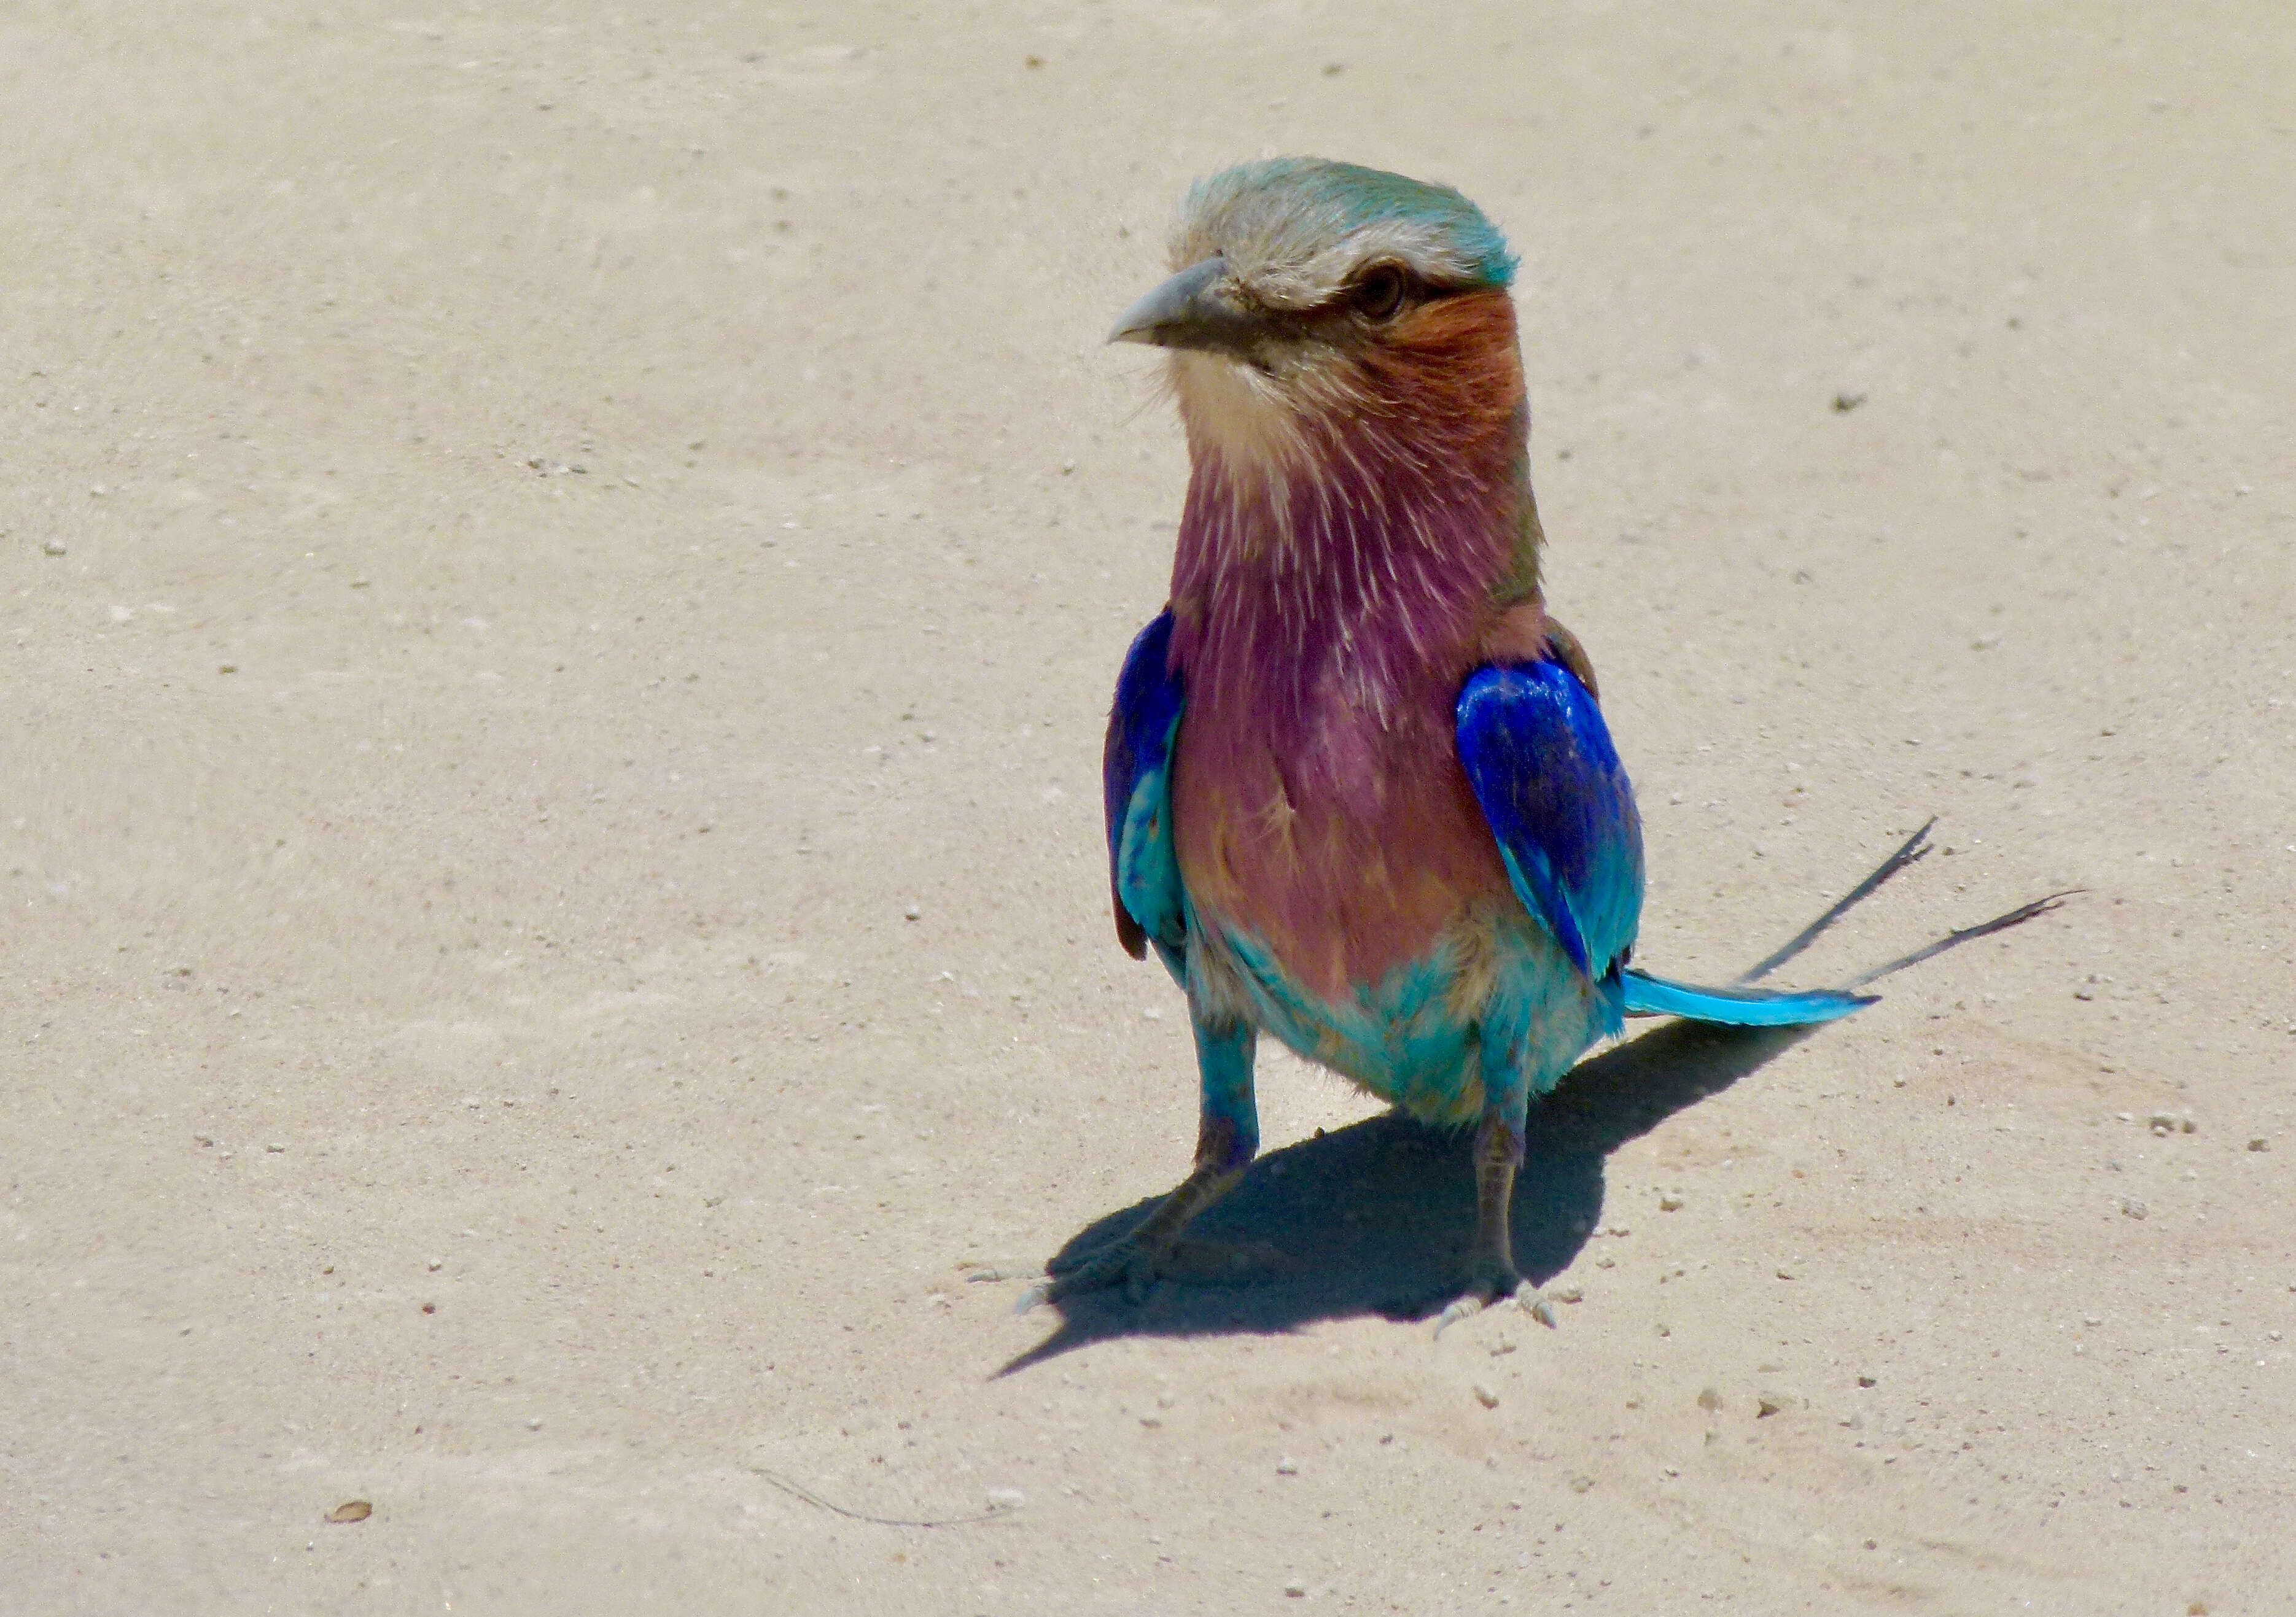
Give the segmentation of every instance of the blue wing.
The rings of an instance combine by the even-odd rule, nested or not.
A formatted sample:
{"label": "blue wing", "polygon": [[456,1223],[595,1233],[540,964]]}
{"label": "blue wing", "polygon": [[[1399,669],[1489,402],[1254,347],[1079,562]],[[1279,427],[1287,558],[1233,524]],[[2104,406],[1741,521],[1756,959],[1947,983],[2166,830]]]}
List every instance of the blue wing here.
{"label": "blue wing", "polygon": [[1543,660],[1480,668],[1468,679],[1457,706],[1458,747],[1472,786],[1496,837],[1517,897],[1550,928],[1575,965],[1598,980],[1620,973],[1622,1009],[1628,1015],[1669,1015],[1742,1027],[1804,1025],[1833,1020],[1874,1002],[1872,997],[1834,989],[1795,992],[1742,987],[1706,989],[1624,968],[1637,927],[1644,883],[1640,823],[1630,786],[1593,697],[1578,677],[1556,661]]}
{"label": "blue wing", "polygon": [[1144,957],[1148,942],[1154,941],[1169,968],[1185,940],[1184,895],[1172,832],[1170,808],[1170,764],[1184,703],[1183,680],[1168,666],[1173,618],[1168,610],[1151,622],[1133,641],[1119,675],[1103,748],[1103,785],[1112,903],[1119,941],[1135,959]]}
{"label": "blue wing", "polygon": [[1631,787],[1592,694],[1579,678],[1556,660],[1483,666],[1468,677],[1456,707],[1457,746],[1468,780],[1496,837],[1518,899],[1552,932],[1576,968],[1600,981],[1623,962],[1636,937],[1644,891],[1643,835]]}

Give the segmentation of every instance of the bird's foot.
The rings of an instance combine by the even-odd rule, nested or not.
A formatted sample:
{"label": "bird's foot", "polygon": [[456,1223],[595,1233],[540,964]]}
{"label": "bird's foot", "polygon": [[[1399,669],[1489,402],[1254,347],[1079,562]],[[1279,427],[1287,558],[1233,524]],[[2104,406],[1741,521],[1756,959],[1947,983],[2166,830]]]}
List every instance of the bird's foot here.
{"label": "bird's foot", "polygon": [[1140,1303],[1158,1283],[1167,1280],[1203,1286],[1238,1286],[1256,1281],[1281,1262],[1281,1254],[1263,1242],[1226,1243],[1182,1238],[1160,1243],[1135,1235],[1099,1249],[1047,1264],[1045,1278],[1022,1295],[1014,1312],[1027,1312],[1034,1307],[1095,1291],[1121,1288],[1128,1303]]}
{"label": "bird's foot", "polygon": [[1487,1258],[1472,1263],[1466,1286],[1442,1311],[1433,1333],[1437,1337],[1452,1326],[1513,1297],[1522,1310],[1552,1329],[1556,1324],[1552,1305],[1534,1290],[1523,1293],[1523,1281],[1510,1262],[1505,1259]]}

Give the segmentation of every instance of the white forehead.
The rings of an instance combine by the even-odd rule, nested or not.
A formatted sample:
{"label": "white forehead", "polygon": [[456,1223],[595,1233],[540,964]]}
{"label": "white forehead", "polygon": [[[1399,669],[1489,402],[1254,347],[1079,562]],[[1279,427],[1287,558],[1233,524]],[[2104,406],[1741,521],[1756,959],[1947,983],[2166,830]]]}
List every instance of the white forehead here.
{"label": "white forehead", "polygon": [[1505,284],[1513,265],[1499,233],[1457,192],[1374,171],[1315,159],[1288,159],[1243,166],[1201,181],[1188,192],[1170,241],[1172,265],[1177,271],[1218,254],[1260,300],[1275,307],[1302,308],[1327,301],[1366,265],[1390,261],[1403,264],[1425,282],[1438,285]]}

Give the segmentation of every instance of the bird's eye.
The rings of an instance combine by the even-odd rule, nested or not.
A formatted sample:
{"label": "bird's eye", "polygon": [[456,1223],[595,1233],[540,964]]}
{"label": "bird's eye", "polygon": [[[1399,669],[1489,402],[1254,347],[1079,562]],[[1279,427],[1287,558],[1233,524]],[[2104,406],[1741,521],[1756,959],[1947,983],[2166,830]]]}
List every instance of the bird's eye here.
{"label": "bird's eye", "polygon": [[1410,291],[1410,279],[1402,266],[1384,263],[1371,269],[1357,281],[1350,295],[1349,303],[1357,312],[1377,322],[1390,319],[1400,311]]}

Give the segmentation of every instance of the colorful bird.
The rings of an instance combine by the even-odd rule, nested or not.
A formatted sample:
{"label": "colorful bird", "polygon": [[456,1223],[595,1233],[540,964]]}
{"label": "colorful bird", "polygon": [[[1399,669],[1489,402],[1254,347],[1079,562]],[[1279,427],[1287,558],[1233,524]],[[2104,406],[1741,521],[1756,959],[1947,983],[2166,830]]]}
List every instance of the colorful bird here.
{"label": "colorful bird", "polygon": [[1546,608],[1507,243],[1456,190],[1344,163],[1297,158],[1249,163],[1200,182],[1188,193],[1172,245],[1173,276],[1122,315],[1110,339],[1166,348],[1192,463],[1168,607],[1134,641],[1118,684],[1103,761],[1115,928],[1136,959],[1152,948],[1186,993],[1201,1072],[1201,1122],[1193,1170],[1136,1230],[1040,1285],[1021,1305],[1113,1285],[1136,1297],[1170,1265],[1188,1222],[1237,1182],[1259,1147],[1253,1051],[1262,1032],[1425,1122],[1476,1128],[1477,1227],[1447,1322],[1518,1289],[1508,1213],[1531,1098],[1549,1093],[1582,1053],[1637,1012],[1766,1027],[1826,1022],[1872,1001],[1855,992],[1695,988],[1630,967],[1644,891],[1641,821],[1582,647]]}

